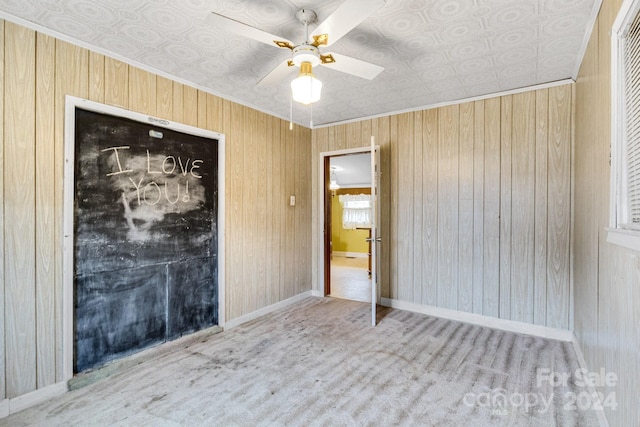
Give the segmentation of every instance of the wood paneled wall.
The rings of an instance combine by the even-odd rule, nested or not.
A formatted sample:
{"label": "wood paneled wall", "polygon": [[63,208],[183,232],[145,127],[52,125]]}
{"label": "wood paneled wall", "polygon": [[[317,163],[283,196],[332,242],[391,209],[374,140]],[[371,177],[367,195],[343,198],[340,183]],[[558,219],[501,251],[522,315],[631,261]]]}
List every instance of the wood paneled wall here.
{"label": "wood paneled wall", "polygon": [[[551,88],[318,129],[313,131],[313,191],[318,192],[319,153],[366,146],[373,134],[381,147],[382,269],[382,297],[565,329],[570,327],[570,297],[572,84]],[[314,194],[314,237],[322,228],[319,216],[318,197]],[[314,272],[318,271],[321,258],[314,243]],[[315,278],[314,289],[322,288]]]}
{"label": "wood paneled wall", "polygon": [[610,32],[623,0],[604,0],[590,39],[577,81],[575,115],[576,124],[575,149],[575,331],[589,369],[598,372],[601,368],[618,375],[618,384],[614,387],[603,387],[598,390],[606,395],[613,392],[618,404],[617,409],[605,408],[610,426],[640,426],[640,406],[637,401],[640,394],[640,359],[638,355],[640,344],[640,254],[608,243],[605,228],[609,225],[610,179],[611,91]]}
{"label": "wood paneled wall", "polygon": [[[64,107],[67,94],[223,133],[226,138],[226,320],[232,319],[311,289],[311,189],[310,184],[311,130],[297,126],[290,132],[287,122],[133,67],[118,61],[0,19],[0,105],[4,125],[0,127],[0,190],[4,196],[0,213],[0,329],[0,399],[16,397],[62,380],[62,238],[64,147]],[[296,207],[289,206],[289,195],[296,195]]]}

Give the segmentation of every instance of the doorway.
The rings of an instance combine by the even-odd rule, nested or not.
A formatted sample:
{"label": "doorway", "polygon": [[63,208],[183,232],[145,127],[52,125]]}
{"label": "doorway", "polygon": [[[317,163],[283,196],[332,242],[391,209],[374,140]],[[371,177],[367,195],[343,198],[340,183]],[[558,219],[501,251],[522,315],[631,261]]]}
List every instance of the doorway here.
{"label": "doorway", "polygon": [[371,151],[362,151],[325,156],[325,204],[324,208],[325,218],[325,296],[365,302],[371,302],[371,242],[366,240],[371,238]]}

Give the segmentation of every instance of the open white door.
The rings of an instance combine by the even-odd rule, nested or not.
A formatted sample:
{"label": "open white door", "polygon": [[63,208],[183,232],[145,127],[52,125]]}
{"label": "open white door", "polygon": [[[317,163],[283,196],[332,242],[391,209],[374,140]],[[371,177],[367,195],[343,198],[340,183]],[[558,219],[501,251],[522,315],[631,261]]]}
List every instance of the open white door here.
{"label": "open white door", "polygon": [[378,267],[379,265],[377,244],[382,240],[378,235],[380,214],[379,207],[379,199],[378,195],[379,181],[380,176],[379,172],[378,150],[376,150],[375,137],[371,136],[371,201],[371,236],[369,240],[371,247],[371,284],[372,294],[371,298],[372,312],[372,326],[376,326],[377,320],[377,315],[376,310],[379,299],[380,289],[378,278]]}

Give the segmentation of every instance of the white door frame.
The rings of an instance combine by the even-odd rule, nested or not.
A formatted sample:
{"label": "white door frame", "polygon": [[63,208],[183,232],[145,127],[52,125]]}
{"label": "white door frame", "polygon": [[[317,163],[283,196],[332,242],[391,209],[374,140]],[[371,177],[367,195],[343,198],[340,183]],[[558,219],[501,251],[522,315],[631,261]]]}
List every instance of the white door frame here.
{"label": "white door frame", "polygon": [[[324,187],[325,183],[324,164],[326,158],[330,157],[354,154],[366,154],[371,152],[370,144],[362,147],[339,150],[325,152],[321,152],[319,157],[318,172],[317,200],[318,220],[316,229],[317,255],[317,296],[326,297],[325,292],[325,242],[324,235],[325,213]],[[379,145],[376,145],[376,150],[380,149]]]}

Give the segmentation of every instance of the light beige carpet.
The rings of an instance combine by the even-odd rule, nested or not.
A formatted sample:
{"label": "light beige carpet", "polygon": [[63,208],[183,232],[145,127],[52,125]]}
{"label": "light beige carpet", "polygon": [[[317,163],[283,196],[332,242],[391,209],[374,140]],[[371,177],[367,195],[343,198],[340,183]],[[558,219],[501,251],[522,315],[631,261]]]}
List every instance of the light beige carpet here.
{"label": "light beige carpet", "polygon": [[1,420],[0,425],[79,426],[171,426],[175,425],[234,426],[394,426],[596,426],[595,411],[565,408],[568,395],[586,392],[572,381],[554,387],[546,380],[539,381],[538,369],[572,374],[578,367],[571,344],[499,331],[407,312],[382,308],[378,327],[371,327],[369,305],[362,303],[337,299],[308,298],[300,303],[223,333],[210,336],[186,348],[181,348],[95,383]]}

